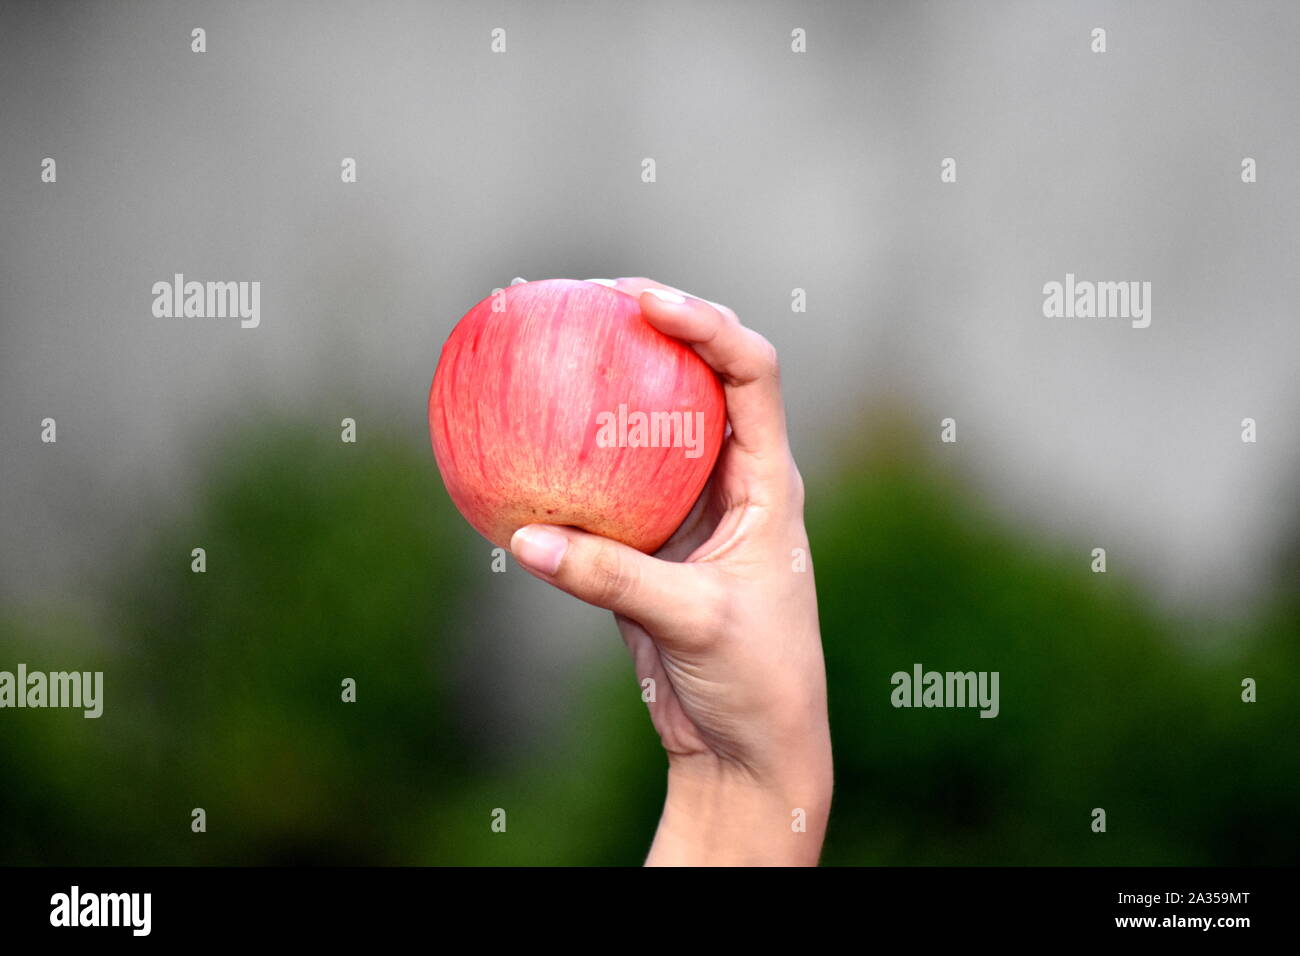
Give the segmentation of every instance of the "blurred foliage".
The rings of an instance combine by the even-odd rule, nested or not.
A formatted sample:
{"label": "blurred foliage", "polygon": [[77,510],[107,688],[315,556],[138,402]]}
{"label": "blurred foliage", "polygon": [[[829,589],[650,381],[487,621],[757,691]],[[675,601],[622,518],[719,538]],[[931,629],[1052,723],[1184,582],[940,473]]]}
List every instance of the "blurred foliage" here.
{"label": "blurred foliage", "polygon": [[[918,429],[885,426],[863,458],[842,469],[842,485],[819,496],[809,515],[827,657],[838,790],[824,863],[1169,865],[1295,863],[1300,845],[1287,821],[1300,796],[1300,749],[1294,745],[1300,637],[1294,605],[1268,609],[1251,628],[1233,627],[1213,640],[1181,641],[1178,622],[1162,619],[1114,573],[1090,573],[1090,545],[1055,554],[995,523],[941,468],[926,465],[908,442]],[[919,662],[928,670],[1000,671],[1001,713],[982,720],[973,709],[893,709],[888,676]],[[1247,705],[1240,699],[1244,676],[1259,681],[1259,702]],[[1091,832],[1091,810],[1106,809],[1107,834]]]}
{"label": "blurred foliage", "polygon": [[[67,612],[10,609],[0,616],[0,669],[104,670],[106,713],[94,721],[73,710],[0,712],[0,862],[14,864],[266,863],[636,864],[644,857],[662,800],[664,764],[629,666],[599,662],[572,679],[579,712],[521,765],[474,745],[477,694],[463,664],[467,645],[478,640],[485,592],[481,544],[447,502],[427,448],[368,434],[364,445],[340,446],[336,437],[280,424],[232,439],[214,454],[194,509],[113,570],[102,617],[90,623]],[[1300,750],[1295,744],[1300,608],[1290,590],[1253,622],[1192,646],[1117,574],[1089,574],[1086,548],[1055,553],[989,517],[943,469],[886,426],[842,467],[839,484],[812,491],[808,508],[829,674],[838,786],[824,860],[827,864],[1041,863],[1226,864],[1291,863],[1300,856],[1291,824],[1300,788]],[[995,670],[1001,673],[1001,714],[981,720],[976,710],[893,709],[889,676],[916,663],[935,670]],[[1259,679],[1260,703],[1240,703],[1240,680]],[[1092,807],[1107,809],[1108,834],[1090,832]],[[190,549],[206,547],[207,574],[190,572]],[[343,677],[357,680],[358,703],[339,703]],[[192,807],[207,810],[208,832],[190,833]],[[509,810],[508,833],[490,832],[495,807]]]}

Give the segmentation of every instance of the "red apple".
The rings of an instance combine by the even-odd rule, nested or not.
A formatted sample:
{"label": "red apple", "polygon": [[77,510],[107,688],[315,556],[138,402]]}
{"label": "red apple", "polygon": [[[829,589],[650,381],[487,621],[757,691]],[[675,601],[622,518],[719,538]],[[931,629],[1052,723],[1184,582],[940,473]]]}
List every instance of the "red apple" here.
{"label": "red apple", "polygon": [[591,282],[554,279],[514,285],[478,303],[457,324],[443,347],[430,392],[428,411],[434,455],[449,495],[465,519],[491,542],[506,548],[516,529],[530,523],[569,525],[618,540],[647,553],[658,549],[681,523],[700,494],[716,461],[726,425],[725,399],[719,378],[689,346],[656,330],[643,319],[638,301],[623,292]]}

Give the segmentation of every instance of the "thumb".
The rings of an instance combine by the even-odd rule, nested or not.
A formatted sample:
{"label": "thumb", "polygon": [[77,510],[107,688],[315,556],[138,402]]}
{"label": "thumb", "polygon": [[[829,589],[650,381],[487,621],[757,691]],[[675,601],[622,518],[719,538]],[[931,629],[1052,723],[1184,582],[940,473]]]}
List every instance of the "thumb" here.
{"label": "thumb", "polygon": [[519,528],[510,540],[511,551],[519,562],[532,573],[580,599],[650,626],[673,617],[684,602],[689,601],[695,578],[689,566],[654,558],[619,542],[569,527],[534,524]]}

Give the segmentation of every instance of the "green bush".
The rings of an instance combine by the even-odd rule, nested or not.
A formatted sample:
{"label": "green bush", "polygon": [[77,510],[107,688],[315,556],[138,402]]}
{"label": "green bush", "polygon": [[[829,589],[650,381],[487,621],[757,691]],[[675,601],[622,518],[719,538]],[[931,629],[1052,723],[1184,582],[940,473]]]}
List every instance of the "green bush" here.
{"label": "green bush", "polygon": [[[5,668],[104,670],[108,705],[98,721],[73,712],[10,711],[0,716],[0,862],[68,864],[281,863],[636,864],[644,857],[662,800],[664,764],[628,662],[601,656],[562,690],[581,699],[559,733],[542,736],[523,762],[477,745],[478,688],[464,675],[467,649],[485,642],[486,548],[447,503],[427,448],[368,432],[364,445],[340,447],[336,437],[280,424],[220,445],[193,506],[113,570],[92,622],[67,611],[8,610],[0,619]],[[1289,743],[1296,724],[1297,617],[1295,600],[1281,601],[1253,627],[1224,633],[1195,651],[1118,574],[1092,575],[1080,552],[1056,553],[1003,527],[920,453],[886,429],[844,465],[837,485],[810,489],[808,513],[827,657],[838,783],[824,861],[831,864],[1281,863],[1298,857],[1291,825],[1300,777],[1300,750]],[[919,662],[928,669],[1001,672],[1001,714],[985,720],[974,710],[909,710],[890,707],[890,674]],[[1260,703],[1239,702],[1243,676],[1260,680]],[[344,677],[358,681],[357,704],[339,703]],[[190,833],[192,807],[207,810],[208,832]],[[208,573],[192,574],[188,554],[206,548]],[[1108,811],[1108,833],[1089,830],[1094,806]],[[495,807],[509,813],[506,835],[488,828]]]}

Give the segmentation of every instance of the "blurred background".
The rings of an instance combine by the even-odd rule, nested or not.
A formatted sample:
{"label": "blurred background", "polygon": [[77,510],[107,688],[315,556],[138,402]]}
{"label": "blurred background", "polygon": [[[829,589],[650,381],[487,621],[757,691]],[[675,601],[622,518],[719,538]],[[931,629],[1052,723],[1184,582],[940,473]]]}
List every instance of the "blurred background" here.
{"label": "blurred background", "polygon": [[[824,860],[831,864],[1244,864],[1295,862],[1294,809],[1300,796],[1300,560],[1297,209],[1300,8],[1291,3],[712,3],[50,4],[0,5],[0,670],[103,670],[105,712],[0,710],[0,864],[201,863],[638,864],[662,804],[665,763],[610,616],[546,588],[512,563],[504,575],[446,498],[429,449],[424,402],[442,341],[466,309],[512,278],[646,275],[729,305],[780,348],[793,444],[805,479],[830,684],[838,785]],[[1001,714],[891,708],[889,675],[919,662],[930,669],[1000,671]],[[1043,285],[1065,277],[1152,282],[1152,324],[1042,317]],[[151,285],[180,271],[189,279],[262,282],[261,321],[154,318]],[[1089,831],[1091,808],[1107,808],[1108,833]],[[208,833],[190,833],[191,808],[206,808]],[[1259,703],[1240,702],[1244,677],[1259,681]],[[357,703],[338,702],[342,678],[357,680]],[[958,421],[957,444],[938,441],[944,417]],[[357,444],[339,442],[342,418],[357,420]],[[1106,547],[1108,573],[1091,573],[1092,548]],[[508,833],[490,832],[494,807],[508,810]],[[342,158],[357,159],[357,183],[340,182]],[[190,572],[192,548],[206,548],[208,572]],[[1107,29],[1107,53],[1090,51],[1092,28]],[[57,444],[40,442],[43,418],[57,420]],[[957,159],[957,183],[939,182],[944,158]],[[1244,417],[1258,421],[1258,443],[1240,441]],[[1259,182],[1240,181],[1245,156],[1257,160]],[[41,183],[43,158],[57,160],[58,182]],[[190,52],[193,28],[206,30],[207,53]],[[790,52],[793,29],[807,31],[807,53]],[[643,158],[656,159],[657,182],[641,182]]]}

